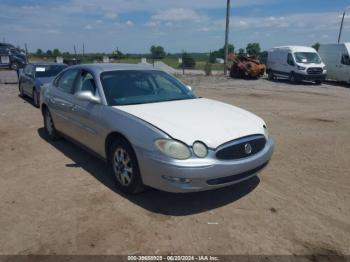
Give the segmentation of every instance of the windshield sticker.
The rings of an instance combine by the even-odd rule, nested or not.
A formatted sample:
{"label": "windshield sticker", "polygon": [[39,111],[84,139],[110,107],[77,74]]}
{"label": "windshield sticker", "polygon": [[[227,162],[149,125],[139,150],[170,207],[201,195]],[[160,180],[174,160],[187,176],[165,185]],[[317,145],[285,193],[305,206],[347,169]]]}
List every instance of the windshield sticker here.
{"label": "windshield sticker", "polygon": [[36,67],[36,72],[45,72],[46,70],[46,68],[44,67]]}

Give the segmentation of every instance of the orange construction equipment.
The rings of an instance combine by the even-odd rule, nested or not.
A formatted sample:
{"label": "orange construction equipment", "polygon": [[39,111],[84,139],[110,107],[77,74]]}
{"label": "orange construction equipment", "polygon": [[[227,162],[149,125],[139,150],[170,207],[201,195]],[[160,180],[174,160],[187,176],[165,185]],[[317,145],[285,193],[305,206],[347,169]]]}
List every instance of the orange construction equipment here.
{"label": "orange construction equipment", "polygon": [[229,61],[233,62],[232,63],[231,67],[229,68],[230,72],[230,77],[235,78],[241,78],[245,79],[250,78],[258,78],[264,75],[266,68],[266,66],[260,63],[260,61],[254,56],[250,56],[250,57],[243,55],[238,55],[231,53],[228,57]]}

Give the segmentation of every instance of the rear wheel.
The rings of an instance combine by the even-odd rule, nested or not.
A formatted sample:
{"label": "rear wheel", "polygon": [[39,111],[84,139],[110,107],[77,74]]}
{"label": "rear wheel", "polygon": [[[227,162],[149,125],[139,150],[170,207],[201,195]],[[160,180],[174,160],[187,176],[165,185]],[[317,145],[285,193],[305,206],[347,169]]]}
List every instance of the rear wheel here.
{"label": "rear wheel", "polygon": [[109,165],[110,173],[115,177],[118,188],[122,191],[129,194],[136,194],[142,192],[146,186],[143,185],[136,156],[132,148],[128,142],[124,139],[116,139],[112,144],[110,148],[109,159]]}
{"label": "rear wheel", "polygon": [[268,75],[268,80],[272,81],[273,80],[275,79],[274,75],[272,70],[269,70]]}
{"label": "rear wheel", "polygon": [[59,139],[60,137],[56,129],[55,128],[50,111],[46,108],[44,111],[43,118],[44,116],[44,125],[46,133],[50,139],[54,141]]}

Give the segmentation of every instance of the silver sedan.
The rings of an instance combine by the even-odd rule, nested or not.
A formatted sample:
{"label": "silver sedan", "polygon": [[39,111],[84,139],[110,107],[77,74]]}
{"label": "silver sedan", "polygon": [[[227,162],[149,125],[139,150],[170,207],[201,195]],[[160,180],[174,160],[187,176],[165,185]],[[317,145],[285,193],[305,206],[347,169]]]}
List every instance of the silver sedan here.
{"label": "silver sedan", "polygon": [[265,122],[255,115],[237,107],[209,99],[197,97],[190,88],[169,74],[145,65],[111,64],[90,64],[70,67],[59,74],[51,84],[45,85],[41,93],[41,108],[43,115],[45,129],[50,139],[55,140],[63,136],[66,137],[106,160],[111,174],[115,179],[117,185],[123,192],[136,193],[140,192],[147,186],[170,192],[189,192],[213,189],[238,183],[256,175],[270,160],[273,150],[273,141],[269,136]]}

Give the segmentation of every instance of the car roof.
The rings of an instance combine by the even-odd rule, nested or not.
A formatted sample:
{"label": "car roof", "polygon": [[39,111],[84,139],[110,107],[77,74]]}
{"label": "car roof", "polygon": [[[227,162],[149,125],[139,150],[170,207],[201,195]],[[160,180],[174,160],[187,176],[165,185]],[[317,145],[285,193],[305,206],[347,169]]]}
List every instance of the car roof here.
{"label": "car roof", "polygon": [[109,71],[124,70],[155,70],[159,71],[160,70],[155,68],[150,64],[136,64],[116,63],[96,63],[92,64],[82,64],[69,67],[72,68],[77,68],[89,70],[100,73]]}
{"label": "car roof", "polygon": [[46,62],[30,62],[32,63],[28,63],[35,66],[41,66],[54,65],[58,65],[67,66],[67,65],[62,63]]}
{"label": "car roof", "polygon": [[280,47],[275,47],[270,50],[270,51],[279,50],[287,50],[293,52],[317,52],[314,48],[305,46],[278,46]]}

